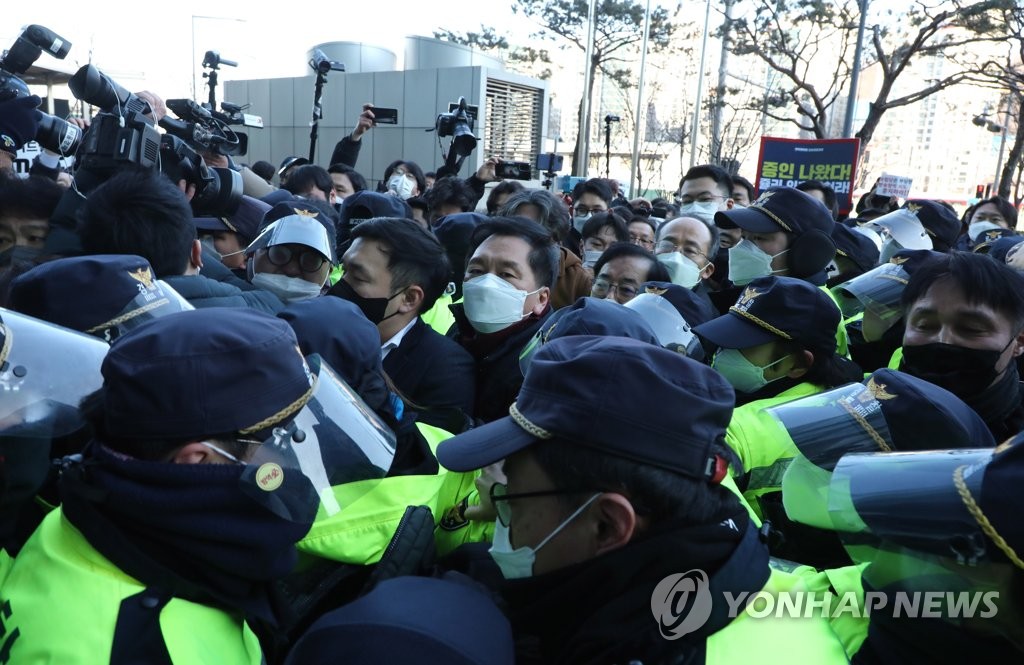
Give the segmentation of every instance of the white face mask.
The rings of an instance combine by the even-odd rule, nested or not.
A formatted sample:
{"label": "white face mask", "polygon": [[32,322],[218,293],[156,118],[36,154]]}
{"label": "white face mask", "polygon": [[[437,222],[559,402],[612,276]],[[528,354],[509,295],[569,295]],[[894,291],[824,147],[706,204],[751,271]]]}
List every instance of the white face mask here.
{"label": "white face mask", "polygon": [[319,296],[321,291],[322,287],[301,278],[272,273],[257,273],[252,280],[252,285],[275,294],[280,300],[286,304]]}
{"label": "white face mask", "polygon": [[704,202],[695,201],[680,206],[679,217],[691,217],[699,219],[709,224],[714,224],[714,215],[719,209],[719,205],[716,201]]}
{"label": "white face mask", "polygon": [[[788,355],[762,367],[754,365],[738,349],[722,349],[715,356],[711,366],[721,374],[733,387],[737,391],[745,393],[753,393],[759,390],[772,381],[765,380],[764,371],[784,360]],[[774,381],[784,377],[777,377]]]}
{"label": "white face mask", "polygon": [[603,252],[602,250],[585,250],[584,255],[583,266],[587,268],[593,268],[596,264]]}
{"label": "white face mask", "polygon": [[575,215],[573,218],[573,225],[576,231],[581,234],[584,226],[587,221],[591,218],[592,214],[593,213],[589,213],[585,215]]}
{"label": "white face mask", "polygon": [[669,274],[672,283],[691,289],[700,281],[700,276],[701,268],[690,259],[679,252],[675,251],[657,255],[657,260],[665,266]]}
{"label": "white face mask", "polygon": [[387,188],[390,192],[404,200],[412,197],[413,190],[416,185],[415,181],[403,174],[393,174],[389,179],[387,183]]}
{"label": "white face mask", "polygon": [[759,277],[764,277],[780,271],[773,271],[771,267],[773,259],[790,250],[786,249],[775,255],[769,255],[751,241],[744,239],[728,250],[729,260],[729,279],[736,285],[745,285]]}
{"label": "white face mask", "polygon": [[463,283],[463,291],[464,311],[472,327],[480,333],[488,334],[500,331],[524,319],[524,305],[528,296],[539,291],[528,292],[518,289],[510,283],[491,273],[487,273]]}
{"label": "white face mask", "polygon": [[976,243],[981,235],[987,231],[999,229],[1003,229],[997,224],[986,221],[981,221],[977,222],[970,222],[968,229],[968,235],[971,241]]}
{"label": "white face mask", "polygon": [[501,570],[504,579],[520,579],[532,576],[537,552],[560,532],[589,506],[601,493],[597,493],[591,497],[571,515],[557,527],[535,547],[525,546],[513,549],[509,538],[509,527],[504,526],[498,519],[495,523],[495,531],[489,553]]}

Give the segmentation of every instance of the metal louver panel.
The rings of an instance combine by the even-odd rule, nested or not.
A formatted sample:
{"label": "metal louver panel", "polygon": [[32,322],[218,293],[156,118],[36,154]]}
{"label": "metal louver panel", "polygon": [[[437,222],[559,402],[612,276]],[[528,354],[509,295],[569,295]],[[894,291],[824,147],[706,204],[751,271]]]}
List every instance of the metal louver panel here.
{"label": "metal louver panel", "polygon": [[[486,119],[484,127],[484,140],[486,155],[495,156],[502,160],[523,161],[535,166],[535,156],[541,151],[541,140],[543,104],[543,89],[488,78],[486,90]],[[534,177],[538,177],[537,170],[533,168]]]}

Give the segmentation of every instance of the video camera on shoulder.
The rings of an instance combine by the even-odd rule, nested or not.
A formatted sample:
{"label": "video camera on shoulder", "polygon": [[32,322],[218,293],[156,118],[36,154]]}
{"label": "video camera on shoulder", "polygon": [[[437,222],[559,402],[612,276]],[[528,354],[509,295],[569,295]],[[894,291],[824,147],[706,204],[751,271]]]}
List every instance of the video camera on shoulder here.
{"label": "video camera on shoulder", "polygon": [[177,117],[164,116],[159,123],[167,132],[185,141],[197,149],[227,156],[240,156],[247,152],[247,134],[234,132],[221,118],[223,114],[214,111],[189,99],[170,99],[166,101],[167,106]]}
{"label": "video camera on shoulder", "polygon": [[[122,87],[91,65],[85,65],[69,80],[68,85],[75,97],[101,110],[86,133],[76,156],[76,177],[80,191],[85,184],[88,190],[104,181],[126,165],[135,165],[147,168],[155,167],[158,162],[161,138],[153,120],[145,115],[152,112],[148,103]],[[83,170],[93,177],[85,179],[78,177]]]}
{"label": "video camera on shoulder", "polygon": [[[183,180],[197,189],[190,205],[196,215],[226,215],[236,209],[242,193],[241,176],[230,169],[212,169],[206,166],[199,154],[183,139],[171,132],[161,136],[152,118],[145,115],[151,111],[148,103],[122,87],[91,65],[85,65],[69,80],[69,87],[76,97],[100,109],[85,136],[77,155],[75,177],[79,190],[86,193],[127,165],[159,169],[175,182]],[[211,144],[215,142],[210,131],[199,123],[178,123],[177,129]]]}
{"label": "video camera on shoulder", "polygon": [[207,104],[199,104],[189,99],[169,99],[166,103],[169,108],[178,118],[166,116],[159,122],[161,127],[198,149],[228,156],[246,155],[248,138],[246,134],[232,130],[230,125],[242,125],[250,127],[263,128],[262,117],[242,112],[248,109],[250,105],[242,106],[222,101],[220,111],[213,109]]}

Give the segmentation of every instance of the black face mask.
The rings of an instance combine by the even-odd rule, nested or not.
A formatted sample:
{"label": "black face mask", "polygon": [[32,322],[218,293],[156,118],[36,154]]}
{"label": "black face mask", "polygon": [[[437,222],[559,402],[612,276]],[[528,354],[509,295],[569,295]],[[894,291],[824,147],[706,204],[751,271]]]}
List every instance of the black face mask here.
{"label": "black face mask", "polygon": [[375,298],[364,297],[357,293],[346,280],[342,279],[329,290],[328,294],[350,301],[354,304],[363,312],[367,319],[376,325],[398,313],[397,311],[385,316],[389,301],[399,295],[401,291],[388,298],[381,297]]}
{"label": "black face mask", "polygon": [[42,248],[20,245],[15,245],[0,253],[0,266],[4,266],[23,263],[34,263],[43,252]]}
{"label": "black face mask", "polygon": [[910,374],[943,388],[962,398],[978,395],[994,382],[999,374],[996,365],[1000,357],[1016,339],[1016,334],[1002,350],[990,350],[976,349],[941,343],[935,343],[903,347],[903,369]]}

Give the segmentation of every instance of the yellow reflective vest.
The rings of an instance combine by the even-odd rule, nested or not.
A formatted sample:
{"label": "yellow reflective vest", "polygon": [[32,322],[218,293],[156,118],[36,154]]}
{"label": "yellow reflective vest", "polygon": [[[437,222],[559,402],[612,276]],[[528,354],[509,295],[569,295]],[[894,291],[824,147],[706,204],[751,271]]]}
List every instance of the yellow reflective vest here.
{"label": "yellow reflective vest", "polygon": [[[850,355],[848,347],[848,336],[846,328],[848,320],[844,320],[840,316],[840,322],[836,331],[837,354],[849,359]],[[824,286],[818,287],[829,295],[841,313],[841,308],[838,300],[831,290]]]}
{"label": "yellow reflective vest", "polygon": [[[781,570],[800,577],[810,593],[816,596],[831,609],[829,619],[833,631],[842,643],[848,657],[852,658],[859,649],[867,637],[870,620],[868,611],[864,609],[864,592],[862,580],[862,572],[870,563],[865,563],[820,571],[812,567],[772,558],[771,563],[773,570]],[[852,600],[852,606],[847,601]]]}
{"label": "yellow reflective vest", "polygon": [[764,518],[758,500],[764,493],[780,491],[783,473],[798,451],[784,429],[765,409],[824,391],[823,387],[805,382],[794,386],[774,397],[755,401],[736,408],[726,431],[726,442],[738,456],[749,479],[743,495],[750,506],[759,517]]}
{"label": "yellow reflective vest", "polygon": [[824,616],[789,616],[778,610],[778,604],[775,600],[779,594],[799,594],[807,591],[807,585],[801,577],[773,568],[768,581],[759,594],[772,597],[771,612],[765,598],[747,604],[744,612],[722,629],[707,637],[705,665],[737,665],[743,663],[759,665],[784,665],[803,664],[828,665],[849,662],[843,646]]}
{"label": "yellow reflective vest", "polygon": [[[123,572],[96,550],[64,516],[60,508],[47,515],[10,566],[0,588],[0,611],[3,617],[0,641],[0,663],[22,663],[64,665],[110,663],[116,629],[123,601],[144,592],[145,586]],[[217,663],[227,665],[257,665],[263,662],[263,655],[256,637],[240,616],[212,607],[173,597],[159,612],[159,626],[167,652],[173,664]]]}
{"label": "yellow reflective vest", "polygon": [[[435,476],[411,475],[354,482],[331,488],[342,510],[331,516],[319,515],[309,532],[297,545],[299,551],[322,558],[355,565],[371,565],[380,561],[408,506],[424,505],[430,508],[435,518],[435,537],[438,553],[441,557],[466,542],[490,541],[494,524],[466,521],[464,514],[465,507],[480,502],[474,482],[479,473],[455,473],[441,467]],[[416,423],[434,453],[438,444],[453,435],[436,427]]]}

